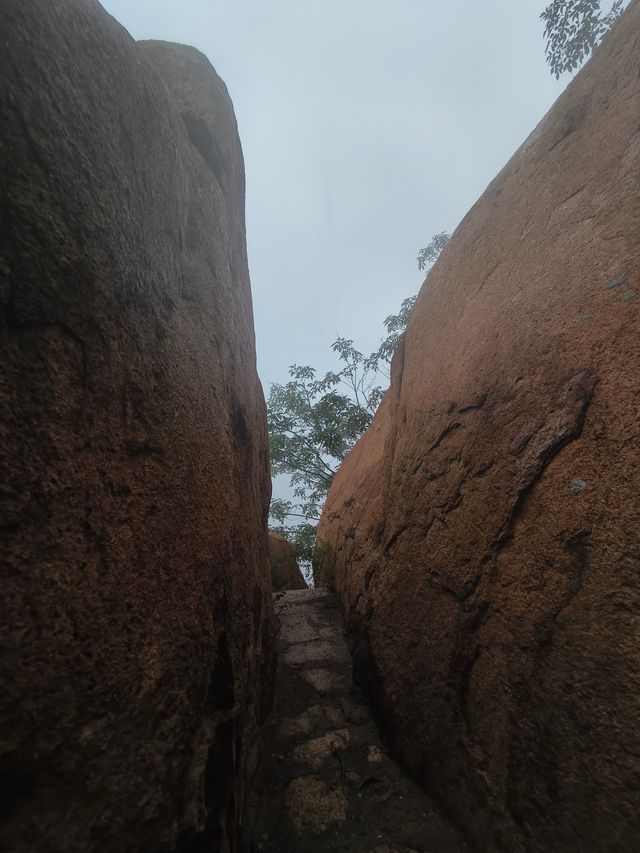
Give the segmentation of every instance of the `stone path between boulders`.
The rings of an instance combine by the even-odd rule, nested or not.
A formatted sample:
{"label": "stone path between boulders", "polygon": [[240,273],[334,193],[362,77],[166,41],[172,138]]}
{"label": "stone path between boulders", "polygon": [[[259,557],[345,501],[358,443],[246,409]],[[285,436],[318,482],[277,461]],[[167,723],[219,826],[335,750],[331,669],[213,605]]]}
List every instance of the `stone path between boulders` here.
{"label": "stone path between boulders", "polygon": [[255,853],[315,853],[319,851],[369,851],[373,853],[462,853],[469,850],[458,834],[437,809],[432,801],[411,782],[385,752],[369,709],[359,690],[353,685],[351,660],[345,641],[336,597],[324,588],[275,594],[276,612],[279,623],[279,658],[276,687],[276,706],[268,735],[271,754],[257,793],[259,800],[253,826],[251,850]]}

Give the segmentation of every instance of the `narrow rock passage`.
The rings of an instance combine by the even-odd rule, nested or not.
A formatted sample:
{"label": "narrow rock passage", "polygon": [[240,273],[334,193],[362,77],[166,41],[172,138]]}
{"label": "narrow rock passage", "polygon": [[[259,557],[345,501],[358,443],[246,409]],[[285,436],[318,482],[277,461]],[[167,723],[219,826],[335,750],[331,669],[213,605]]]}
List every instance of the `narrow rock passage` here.
{"label": "narrow rock passage", "polygon": [[266,853],[313,853],[317,851],[370,851],[374,853],[462,853],[468,849],[455,829],[449,825],[428,797],[408,779],[386,753],[368,707],[358,689],[352,685],[351,659],[342,633],[342,622],[335,595],[324,589],[298,590],[276,594],[276,611],[279,622],[279,659],[276,688],[276,706],[269,734],[272,755],[260,785],[258,810],[253,829],[252,850]]}

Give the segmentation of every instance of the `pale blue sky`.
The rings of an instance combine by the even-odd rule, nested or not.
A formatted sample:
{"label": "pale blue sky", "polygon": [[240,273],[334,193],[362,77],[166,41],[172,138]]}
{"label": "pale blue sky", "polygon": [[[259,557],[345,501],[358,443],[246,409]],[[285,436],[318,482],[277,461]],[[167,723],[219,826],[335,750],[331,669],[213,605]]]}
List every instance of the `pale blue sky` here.
{"label": "pale blue sky", "polygon": [[285,381],[290,362],[309,363],[323,370],[334,367],[329,345],[338,333],[353,337],[366,351],[375,347],[382,333],[382,320],[422,284],[414,257],[434,233],[454,227],[557,97],[567,80],[555,81],[546,68],[540,14],[546,0],[322,0],[105,0],[104,6],[137,38],[157,38],[193,44],[206,54],[226,82],[235,105],[245,157],[247,177],[247,228],[260,373],[267,394],[270,381]]}

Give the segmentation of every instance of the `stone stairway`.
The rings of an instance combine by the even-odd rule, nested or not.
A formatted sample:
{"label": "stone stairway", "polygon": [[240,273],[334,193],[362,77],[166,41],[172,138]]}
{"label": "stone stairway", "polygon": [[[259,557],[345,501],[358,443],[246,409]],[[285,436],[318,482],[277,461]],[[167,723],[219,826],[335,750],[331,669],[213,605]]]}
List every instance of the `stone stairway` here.
{"label": "stone stairway", "polygon": [[335,596],[324,588],[276,593],[276,611],[279,622],[279,660],[276,687],[276,706],[268,735],[270,754],[264,774],[257,788],[250,849],[254,853],[315,853],[319,851],[369,851],[373,853],[462,853],[469,849],[431,800],[404,775],[385,751],[369,709],[358,689],[352,683],[351,659],[343,636],[341,616]]}

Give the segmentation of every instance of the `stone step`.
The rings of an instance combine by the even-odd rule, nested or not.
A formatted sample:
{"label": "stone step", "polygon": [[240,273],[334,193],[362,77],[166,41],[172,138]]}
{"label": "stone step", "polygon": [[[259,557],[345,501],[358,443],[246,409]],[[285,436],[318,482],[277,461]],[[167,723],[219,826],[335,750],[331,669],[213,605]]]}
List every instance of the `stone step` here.
{"label": "stone step", "polygon": [[343,633],[341,616],[335,596],[325,588],[276,593],[275,602],[278,621],[279,662],[276,685],[276,705],[267,736],[270,747],[269,761],[257,786],[251,823],[249,849],[263,853],[318,853],[322,851],[343,851],[363,853],[465,853],[468,849],[458,832],[439,811],[433,802],[402,772],[386,751],[369,709],[357,687],[353,684],[351,659]]}

